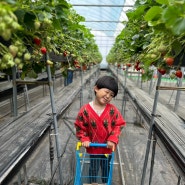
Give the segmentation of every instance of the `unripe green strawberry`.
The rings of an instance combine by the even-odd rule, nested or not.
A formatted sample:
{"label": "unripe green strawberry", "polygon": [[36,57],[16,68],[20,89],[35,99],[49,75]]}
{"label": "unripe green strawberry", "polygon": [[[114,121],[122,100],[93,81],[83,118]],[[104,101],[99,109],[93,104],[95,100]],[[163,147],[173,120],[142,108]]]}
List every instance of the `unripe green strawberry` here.
{"label": "unripe green strawberry", "polygon": [[18,57],[20,57],[24,54],[23,53],[19,51],[17,54]]}
{"label": "unripe green strawberry", "polygon": [[13,20],[9,15],[5,15],[3,18],[3,20],[6,24],[11,25],[13,21]]}
{"label": "unripe green strawberry", "polygon": [[2,32],[3,33],[4,32],[6,28],[6,24],[4,22],[0,22],[0,36]]}
{"label": "unripe green strawberry", "polygon": [[13,55],[11,56],[15,57],[18,51],[18,47],[17,47],[14,45],[10,45],[9,48],[9,52]]}
{"label": "unripe green strawberry", "polygon": [[1,63],[0,68],[2,69],[6,69],[7,68],[7,64],[3,63]]}
{"label": "unripe green strawberry", "polygon": [[9,60],[7,64],[7,66],[12,67],[16,64],[12,61],[14,60]]}
{"label": "unripe green strawberry", "polygon": [[31,58],[31,57],[30,53],[25,53],[24,56],[24,60],[30,60]]}
{"label": "unripe green strawberry", "polygon": [[17,65],[21,63],[21,59],[19,58],[15,58],[14,61],[16,65],[17,63]]}
{"label": "unripe green strawberry", "polygon": [[1,35],[5,41],[11,40],[10,39],[12,34],[10,29],[6,29],[6,31],[4,31]]}
{"label": "unripe green strawberry", "polygon": [[47,18],[45,18],[43,22],[44,22],[44,24],[49,26],[50,25],[52,24],[52,21]]}
{"label": "unripe green strawberry", "polygon": [[17,68],[20,69],[24,68],[23,67],[23,63],[19,63],[21,64],[18,64]]}
{"label": "unripe green strawberry", "polygon": [[17,22],[13,22],[11,25],[12,29],[17,30],[21,28],[21,27]]}
{"label": "unripe green strawberry", "polygon": [[46,37],[47,42],[50,42],[51,41],[51,37],[47,36],[47,39]]}
{"label": "unripe green strawberry", "polygon": [[28,72],[27,75],[29,78],[37,78],[38,75],[36,74],[34,70],[32,70]]}
{"label": "unripe green strawberry", "polygon": [[170,78],[172,79],[176,78],[176,76],[173,72],[171,75],[170,73]]}
{"label": "unripe green strawberry", "polygon": [[7,9],[0,9],[0,15],[3,16],[7,14],[7,12],[8,14]]}
{"label": "unripe green strawberry", "polygon": [[10,15],[12,19],[16,22],[18,22],[18,20],[16,16],[13,12],[9,12]]}
{"label": "unripe green strawberry", "polygon": [[22,44],[19,40],[16,40],[14,44],[14,45],[18,47],[23,45]]}
{"label": "unripe green strawberry", "polygon": [[37,31],[40,27],[40,23],[37,19],[34,23],[34,26]]}
{"label": "unripe green strawberry", "polygon": [[7,54],[3,55],[2,62],[4,63],[8,63],[9,60],[13,60],[13,56],[9,53],[5,53]]}

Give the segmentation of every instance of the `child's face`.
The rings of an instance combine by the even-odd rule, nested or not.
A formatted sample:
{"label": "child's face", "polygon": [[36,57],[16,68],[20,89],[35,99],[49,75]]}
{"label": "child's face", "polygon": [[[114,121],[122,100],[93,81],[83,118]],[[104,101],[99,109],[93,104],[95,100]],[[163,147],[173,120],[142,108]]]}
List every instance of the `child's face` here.
{"label": "child's face", "polygon": [[100,102],[98,103],[105,104],[106,104],[110,102],[114,96],[114,92],[106,88],[104,88],[98,89],[96,85],[94,88],[94,89],[96,93],[96,99]]}

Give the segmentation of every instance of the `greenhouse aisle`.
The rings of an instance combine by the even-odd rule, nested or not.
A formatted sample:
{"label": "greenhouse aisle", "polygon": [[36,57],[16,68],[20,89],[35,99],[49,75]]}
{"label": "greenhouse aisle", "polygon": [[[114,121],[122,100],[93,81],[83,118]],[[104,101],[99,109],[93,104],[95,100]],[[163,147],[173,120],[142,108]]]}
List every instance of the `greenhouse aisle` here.
{"label": "greenhouse aisle", "polygon": [[[121,136],[119,146],[121,155],[124,179],[126,185],[139,185],[141,180],[142,171],[148,131],[139,121],[131,103],[127,101],[125,114],[125,118],[127,125],[124,129]],[[59,132],[60,142],[62,157],[62,177],[65,184],[73,184],[74,177],[75,171],[75,145],[77,141],[75,136],[74,123],[75,118],[80,107],[81,100],[79,95],[65,113],[60,117],[58,121],[59,127]],[[32,156],[26,164],[27,168],[27,172],[29,181],[32,185],[37,185],[40,183],[48,182],[50,178],[50,168],[51,162],[49,158],[49,132],[45,137],[41,145],[37,147]],[[156,150],[155,162],[153,176],[152,184],[169,185],[173,185],[177,184],[178,178],[169,162],[169,159],[159,145],[157,145]],[[84,86],[83,93],[83,104],[91,101],[94,95],[92,88],[97,77],[93,77],[91,81]],[[121,180],[119,166],[118,162],[118,158],[116,157],[114,165],[113,181],[113,185],[121,185]],[[122,103],[122,97],[123,91],[121,88],[117,97],[112,101],[121,111]],[[146,181],[145,185],[148,185],[149,177],[150,163],[147,170]],[[54,177],[54,182],[58,182],[58,169],[56,169]],[[57,165],[56,154],[53,165]],[[106,72],[101,72],[100,75],[108,74]],[[55,143],[54,136],[53,138],[53,143]]]}

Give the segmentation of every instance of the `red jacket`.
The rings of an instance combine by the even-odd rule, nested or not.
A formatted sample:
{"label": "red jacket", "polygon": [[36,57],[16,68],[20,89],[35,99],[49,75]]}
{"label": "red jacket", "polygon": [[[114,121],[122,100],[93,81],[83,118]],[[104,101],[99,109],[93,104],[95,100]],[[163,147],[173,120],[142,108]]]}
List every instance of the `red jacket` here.
{"label": "red jacket", "polygon": [[[76,131],[76,135],[77,137],[81,142],[88,141],[96,143],[107,143],[107,141],[111,141],[117,144],[119,140],[119,136],[121,132],[122,127],[126,125],[126,123],[118,109],[112,104],[107,104],[102,114],[99,117],[98,115],[88,103],[81,108],[77,116],[75,123]],[[94,154],[108,154],[112,152],[111,149],[105,148],[90,147],[86,149],[87,153]]]}

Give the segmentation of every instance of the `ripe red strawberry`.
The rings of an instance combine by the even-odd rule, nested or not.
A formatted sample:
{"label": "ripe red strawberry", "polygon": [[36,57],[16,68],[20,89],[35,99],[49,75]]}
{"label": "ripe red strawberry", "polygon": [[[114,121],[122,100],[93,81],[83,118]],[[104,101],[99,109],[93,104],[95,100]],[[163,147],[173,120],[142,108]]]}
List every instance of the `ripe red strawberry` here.
{"label": "ripe red strawberry", "polygon": [[67,55],[67,51],[64,51],[63,54],[64,57],[68,56]]}
{"label": "ripe red strawberry", "polygon": [[141,70],[141,67],[137,66],[136,69],[137,71]]}
{"label": "ripe red strawberry", "polygon": [[166,69],[162,68],[158,68],[158,70],[163,76],[166,72]]}
{"label": "ripe red strawberry", "polygon": [[174,61],[174,58],[172,57],[167,57],[169,58],[165,58],[165,60],[166,64],[170,66],[173,65]]}
{"label": "ripe red strawberry", "polygon": [[131,67],[131,64],[129,63],[126,64],[127,67]]}
{"label": "ripe red strawberry", "polygon": [[42,54],[46,54],[47,53],[47,49],[44,47],[43,47],[39,50],[41,50]]}
{"label": "ripe red strawberry", "polygon": [[74,60],[74,65],[76,65],[80,63],[76,60]]}
{"label": "ripe red strawberry", "polygon": [[182,71],[181,70],[177,70],[175,73],[175,74],[178,78],[182,78]]}
{"label": "ripe red strawberry", "polygon": [[41,42],[41,39],[37,37],[36,36],[33,40],[33,41],[36,45],[40,46]]}

